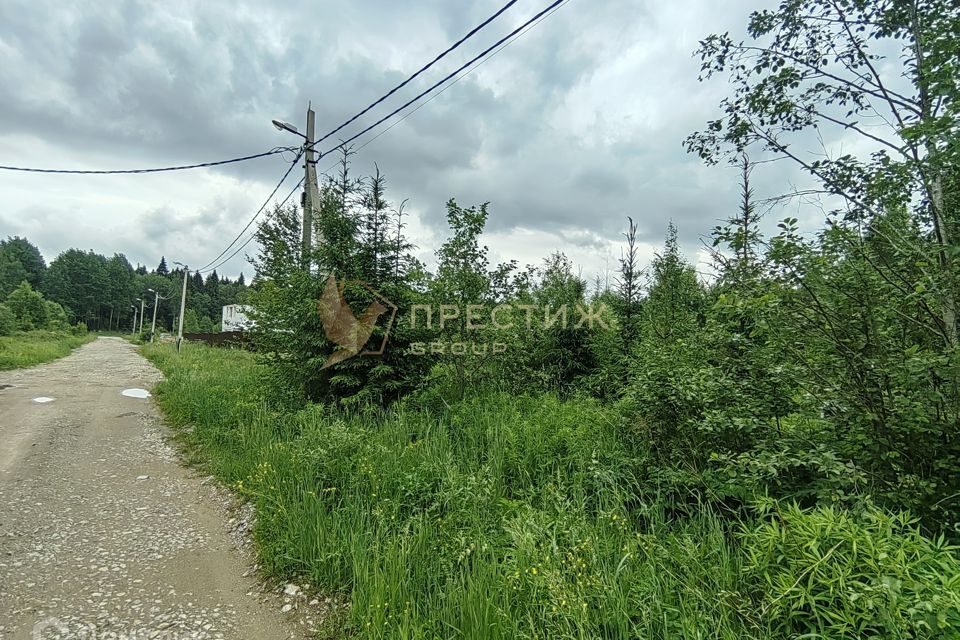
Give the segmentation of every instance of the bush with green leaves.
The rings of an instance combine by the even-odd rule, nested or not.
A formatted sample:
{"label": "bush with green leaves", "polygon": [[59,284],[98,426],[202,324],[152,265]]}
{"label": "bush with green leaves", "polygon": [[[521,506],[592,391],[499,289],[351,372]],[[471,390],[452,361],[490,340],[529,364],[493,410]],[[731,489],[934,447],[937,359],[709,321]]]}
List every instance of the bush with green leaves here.
{"label": "bush with green leaves", "polygon": [[765,504],[765,515],[759,523],[744,525],[739,536],[745,558],[743,568],[764,622],[777,637],[809,637],[843,639],[880,638],[925,639],[960,637],[960,562],[956,547],[947,546],[942,537],[932,540],[921,535],[916,520],[904,512],[892,513],[867,506],[859,513],[827,507],[803,510],[796,505]]}
{"label": "bush with green leaves", "polygon": [[33,290],[29,283],[24,281],[7,296],[6,305],[12,310],[17,320],[18,329],[26,331],[44,328],[48,321],[46,302],[41,294]]}
{"label": "bush with green leaves", "polygon": [[10,335],[16,331],[18,326],[17,318],[13,311],[5,303],[0,303],[0,336],[6,336]]}
{"label": "bush with green leaves", "polygon": [[61,305],[55,302],[45,299],[44,303],[47,319],[46,328],[55,331],[61,331],[68,330],[70,327],[67,314]]}

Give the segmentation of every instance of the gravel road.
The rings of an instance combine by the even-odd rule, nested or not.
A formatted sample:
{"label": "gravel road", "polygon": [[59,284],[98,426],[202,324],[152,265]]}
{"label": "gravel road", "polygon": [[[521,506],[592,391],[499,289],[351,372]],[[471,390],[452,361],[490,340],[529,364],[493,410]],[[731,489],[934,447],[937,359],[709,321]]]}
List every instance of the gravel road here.
{"label": "gravel road", "polygon": [[113,638],[247,638],[261,640],[304,637],[303,628],[251,574],[248,556],[239,550],[229,528],[231,515],[219,490],[179,464],[174,450],[166,441],[167,431],[151,400],[120,395],[125,388],[150,388],[162,375],[121,338],[100,338],[63,359],[26,370],[0,372],[0,639],[41,638],[82,638],[86,640]]}

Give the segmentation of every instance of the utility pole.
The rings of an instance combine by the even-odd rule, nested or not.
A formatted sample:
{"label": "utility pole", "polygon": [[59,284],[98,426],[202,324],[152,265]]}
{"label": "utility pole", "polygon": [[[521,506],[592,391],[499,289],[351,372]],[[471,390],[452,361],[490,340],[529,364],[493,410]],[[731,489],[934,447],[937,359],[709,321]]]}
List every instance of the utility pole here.
{"label": "utility pole", "polygon": [[142,333],[143,325],[143,320],[145,300],[142,297],[140,300],[141,303],[140,308],[140,320],[138,333]]}
{"label": "utility pole", "polygon": [[133,322],[131,331],[131,335],[136,333],[137,323],[137,309],[135,305],[130,305],[133,310]]}
{"label": "utility pole", "polygon": [[185,312],[185,307],[187,288],[187,280],[189,276],[189,269],[187,265],[182,265],[184,274],[183,279],[182,293],[178,325],[178,329],[176,343],[177,352],[179,353],[183,337],[184,318]]}
{"label": "utility pole", "polygon": [[156,321],[157,310],[159,299],[159,292],[154,290],[155,296],[155,302],[152,316],[151,335],[150,342],[152,343],[154,341]]}
{"label": "utility pole", "polygon": [[314,208],[319,198],[317,191],[316,161],[314,157],[313,145],[315,133],[315,112],[308,105],[307,116],[306,143],[304,158],[305,175],[303,201],[302,242],[302,263],[307,270],[311,268],[310,257],[312,245],[312,239]]}

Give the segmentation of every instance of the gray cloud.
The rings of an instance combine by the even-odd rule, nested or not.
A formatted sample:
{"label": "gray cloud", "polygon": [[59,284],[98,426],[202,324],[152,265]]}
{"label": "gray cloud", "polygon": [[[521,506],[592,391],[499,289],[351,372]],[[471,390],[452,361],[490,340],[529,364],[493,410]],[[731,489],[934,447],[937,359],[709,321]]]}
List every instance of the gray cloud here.
{"label": "gray cloud", "polygon": [[[701,237],[736,206],[736,173],[727,168],[708,168],[682,150],[682,139],[710,119],[727,87],[721,82],[698,84],[698,62],[691,55],[698,39],[714,31],[741,31],[756,1],[655,3],[644,0],[571,1],[543,23],[355,156],[355,171],[365,174],[376,161],[387,176],[392,198],[409,198],[422,253],[428,257],[444,234],[444,203],[451,196],[466,204],[491,201],[490,234],[505,241],[513,233],[534,234],[515,247],[521,262],[535,262],[558,247],[568,251],[589,270],[614,260],[628,214],[638,222],[643,242],[656,247],[670,218],[678,224],[687,253],[694,259]],[[310,2],[90,3],[38,0],[0,3],[0,161],[7,164],[109,168],[214,160],[297,142],[269,125],[273,117],[300,124],[307,101],[313,101],[320,132],[326,132],[412,72],[500,5],[501,0],[465,4],[426,0],[413,4],[381,0]],[[49,258],[72,246],[125,254],[152,267],[160,255],[194,264],[209,261],[240,230],[285,170],[282,159],[274,158],[206,171],[145,177],[45,177],[2,174],[1,234],[28,235]],[[396,107],[542,7],[542,0],[523,0],[439,69],[402,91],[390,105]],[[760,192],[781,190],[796,173],[772,166],[757,174]],[[224,270],[251,273],[240,254]],[[356,124],[335,137],[348,136],[362,128]]]}

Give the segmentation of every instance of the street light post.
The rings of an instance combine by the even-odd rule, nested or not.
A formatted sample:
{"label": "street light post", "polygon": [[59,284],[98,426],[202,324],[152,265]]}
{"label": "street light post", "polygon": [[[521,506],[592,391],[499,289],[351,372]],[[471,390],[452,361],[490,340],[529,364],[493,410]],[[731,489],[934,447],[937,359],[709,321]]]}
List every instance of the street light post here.
{"label": "street light post", "polygon": [[152,343],[154,340],[157,310],[159,298],[159,293],[157,290],[149,289],[147,290],[155,293],[155,300],[152,317],[151,334],[150,342]]}
{"label": "street light post", "polygon": [[130,308],[133,309],[133,323],[131,331],[131,334],[135,334],[137,326],[137,309],[135,305],[130,305]]}
{"label": "street light post", "polygon": [[144,308],[145,302],[144,298],[139,298],[140,306],[140,317],[138,333],[142,333],[143,326],[143,322]]}
{"label": "street light post", "polygon": [[308,105],[307,116],[307,129],[306,134],[302,134],[292,125],[276,120],[271,121],[278,130],[290,132],[303,138],[305,142],[303,149],[305,174],[304,179],[304,194],[302,212],[301,262],[305,269],[310,270],[310,257],[312,246],[313,223],[314,209],[319,200],[314,153],[315,112]]}

